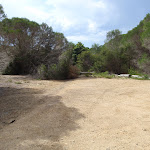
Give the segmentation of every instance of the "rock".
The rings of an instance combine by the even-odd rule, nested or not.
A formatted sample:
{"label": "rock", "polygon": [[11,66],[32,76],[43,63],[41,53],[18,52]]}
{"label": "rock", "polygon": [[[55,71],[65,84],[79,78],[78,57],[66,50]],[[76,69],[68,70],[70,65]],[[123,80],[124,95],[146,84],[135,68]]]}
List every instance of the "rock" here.
{"label": "rock", "polygon": [[137,78],[143,78],[141,76],[137,75],[133,75],[130,77]]}
{"label": "rock", "polygon": [[130,74],[121,74],[117,76],[120,77],[127,77],[127,78],[131,76]]}

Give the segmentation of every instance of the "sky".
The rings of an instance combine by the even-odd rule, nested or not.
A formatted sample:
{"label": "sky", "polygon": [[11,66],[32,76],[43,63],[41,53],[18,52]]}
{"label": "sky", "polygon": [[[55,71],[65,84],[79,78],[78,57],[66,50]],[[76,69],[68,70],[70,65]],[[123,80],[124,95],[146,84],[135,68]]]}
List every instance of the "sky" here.
{"label": "sky", "polygon": [[5,14],[6,12],[8,18],[17,17],[23,18],[27,18],[30,20],[38,22],[40,24],[44,22],[51,26],[55,32],[60,32],[64,34],[68,41],[73,43],[82,42],[85,46],[90,47],[95,43],[100,44],[98,45],[103,45],[106,38],[106,34],[110,31],[115,29],[119,29],[123,34],[127,32],[138,25],[141,20],[145,17],[147,13],[150,13],[150,0],[0,0],[0,4],[2,4],[4,8]]}

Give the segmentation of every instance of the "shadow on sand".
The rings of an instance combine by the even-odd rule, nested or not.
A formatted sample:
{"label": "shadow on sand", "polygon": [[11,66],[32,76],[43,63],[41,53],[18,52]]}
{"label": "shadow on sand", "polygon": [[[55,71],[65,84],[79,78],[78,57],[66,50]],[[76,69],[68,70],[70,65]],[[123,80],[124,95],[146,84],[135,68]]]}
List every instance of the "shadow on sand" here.
{"label": "shadow on sand", "polygon": [[20,150],[20,149],[24,150],[28,149],[37,150],[45,149],[43,150],[62,150],[66,149],[64,145],[60,144],[60,140],[64,137],[69,135],[70,131],[74,131],[80,128],[76,121],[85,117],[75,108],[65,106],[62,101],[60,96],[44,96],[42,92],[38,90],[25,88],[19,89],[14,88],[0,87],[0,128],[1,126],[0,135],[0,149],[15,149]]}

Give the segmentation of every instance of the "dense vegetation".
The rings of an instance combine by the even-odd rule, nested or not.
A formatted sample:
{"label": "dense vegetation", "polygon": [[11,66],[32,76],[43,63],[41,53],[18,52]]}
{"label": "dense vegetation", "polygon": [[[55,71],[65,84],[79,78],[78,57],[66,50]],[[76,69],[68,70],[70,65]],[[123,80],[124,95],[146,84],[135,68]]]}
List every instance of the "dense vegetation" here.
{"label": "dense vegetation", "polygon": [[[29,20],[25,18],[15,18],[9,19],[5,17],[4,12],[1,6],[1,15],[4,16],[1,20],[0,25],[1,40],[0,47],[1,51],[5,51],[13,59],[8,66],[4,71],[4,74],[32,74],[38,77],[46,79],[63,79],[76,77],[77,69],[71,65],[72,53],[72,45],[74,44],[69,43],[62,33],[58,33],[53,31],[53,29],[43,22],[40,26],[38,23]],[[75,71],[75,73],[72,72]]]}
{"label": "dense vegetation", "polygon": [[122,34],[118,29],[108,32],[106,38],[104,45],[93,44],[91,48],[85,47],[80,41],[76,44],[67,41],[67,40],[62,33],[58,33],[53,31],[52,27],[49,27],[46,23],[39,24],[33,21],[31,21],[25,18],[16,18],[8,19],[5,14],[2,5],[0,5],[0,51],[4,51],[12,58],[11,61],[3,73],[6,74],[32,74],[39,78],[46,79],[64,79],[73,78],[77,77],[79,71],[93,71],[98,73],[105,72],[113,73],[117,74],[126,73],[131,73],[137,74],[139,73],[150,74],[150,13],[140,23],[137,27],[130,31],[126,34]]}

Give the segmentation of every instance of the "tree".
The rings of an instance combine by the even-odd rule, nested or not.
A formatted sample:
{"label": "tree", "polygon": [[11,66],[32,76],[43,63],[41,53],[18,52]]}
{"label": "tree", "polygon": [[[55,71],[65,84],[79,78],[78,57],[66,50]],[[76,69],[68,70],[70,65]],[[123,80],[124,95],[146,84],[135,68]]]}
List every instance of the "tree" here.
{"label": "tree", "polygon": [[2,51],[3,50],[1,44],[2,46],[2,35],[1,37],[2,33],[2,20],[6,18],[6,16],[2,5],[0,3],[0,51]]}
{"label": "tree", "polygon": [[88,50],[88,48],[84,47],[84,45],[80,42],[78,42],[75,46],[73,50],[73,57],[72,55],[73,59],[73,63],[76,64],[78,55],[82,53],[84,51]]}
{"label": "tree", "polygon": [[68,43],[66,39],[62,33],[57,33],[53,32],[52,28],[48,26],[48,25],[44,23],[40,25],[37,23],[29,20],[25,18],[17,18],[7,19],[7,18],[2,21],[2,28],[3,32],[1,41],[3,49],[10,55],[14,58],[14,59],[13,63],[16,64],[11,66],[18,67],[18,69],[15,69],[17,73],[15,74],[21,74],[36,73],[38,69],[38,67],[42,64],[49,66],[52,64],[58,63],[59,59],[59,57],[62,53],[62,52],[66,50],[68,46]]}
{"label": "tree", "polygon": [[100,52],[102,48],[102,46],[98,44],[94,43],[96,44],[93,44],[91,49],[90,50],[93,54],[97,54],[100,53]]}
{"label": "tree", "polygon": [[77,60],[78,64],[78,65],[82,72],[83,71],[88,71],[93,68],[94,62],[95,62],[95,58],[93,54],[89,51],[83,51],[82,53],[78,55],[78,62]]}
{"label": "tree", "polygon": [[143,31],[141,37],[142,45],[146,48],[150,50],[150,14],[147,14],[143,21]]}
{"label": "tree", "polygon": [[1,35],[3,40],[1,40],[3,49],[7,51],[9,54],[14,56],[18,54],[19,53],[25,54],[32,50],[36,48],[37,38],[36,38],[39,32],[40,28],[39,24],[35,23],[37,22],[29,21],[28,19],[22,18],[17,18],[7,19],[7,18],[2,21],[2,26],[3,34]]}
{"label": "tree", "polygon": [[[43,23],[40,26],[40,32],[39,32],[37,45],[39,54],[38,58],[41,58],[38,61],[49,66],[52,64],[54,64],[58,63],[59,59],[59,57],[62,53],[68,49],[69,45],[67,40],[62,33],[54,32],[53,31],[52,27],[49,27],[47,24]],[[35,52],[37,52],[36,50]]]}
{"label": "tree", "polygon": [[108,42],[116,38],[120,38],[118,37],[123,33],[119,30],[118,29],[110,31],[109,31],[106,36],[106,42]]}
{"label": "tree", "polygon": [[122,38],[121,31],[120,32],[117,28],[116,30],[113,30],[107,33],[105,47],[107,47],[107,49],[112,50],[114,50],[119,49],[120,43]]}
{"label": "tree", "polygon": [[1,21],[6,18],[6,14],[5,13],[2,5],[0,3],[0,21]]}

